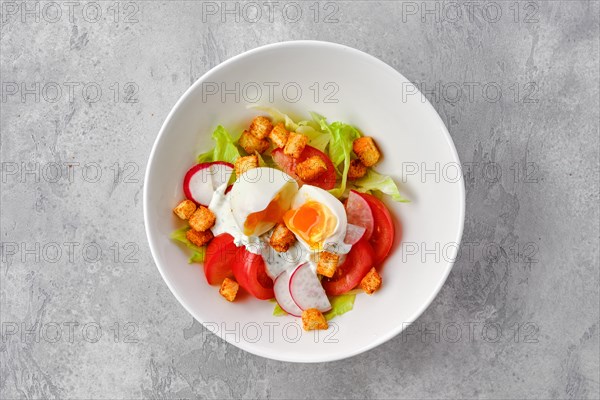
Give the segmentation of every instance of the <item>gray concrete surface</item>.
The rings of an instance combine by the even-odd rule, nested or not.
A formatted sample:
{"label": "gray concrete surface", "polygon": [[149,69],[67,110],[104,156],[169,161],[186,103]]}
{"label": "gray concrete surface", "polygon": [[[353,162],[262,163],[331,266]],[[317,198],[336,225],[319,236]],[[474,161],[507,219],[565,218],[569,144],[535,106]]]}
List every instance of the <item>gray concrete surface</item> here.
{"label": "gray concrete surface", "polygon": [[[1,225],[2,261],[0,270],[2,338],[0,345],[0,399],[264,398],[599,398],[599,389],[599,93],[599,5],[598,1],[482,2],[465,3],[366,1],[275,3],[271,17],[262,1],[260,18],[244,3],[165,1],[41,3],[1,2]],[[345,361],[316,365],[286,364],[252,356],[207,333],[174,299],[152,262],[143,227],[142,206],[143,173],[149,152],[165,116],[185,89],[207,70],[235,55],[264,44],[293,39],[329,40],[356,47],[384,60],[414,82],[420,83],[448,127],[466,169],[467,213],[462,254],[441,293],[410,331],[371,351]],[[224,14],[224,6],[239,12]]]}

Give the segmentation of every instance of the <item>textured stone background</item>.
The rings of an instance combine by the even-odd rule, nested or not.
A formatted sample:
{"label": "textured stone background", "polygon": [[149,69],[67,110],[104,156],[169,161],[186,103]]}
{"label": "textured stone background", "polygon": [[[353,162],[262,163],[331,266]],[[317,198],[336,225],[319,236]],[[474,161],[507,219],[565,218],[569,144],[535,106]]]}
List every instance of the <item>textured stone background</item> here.
{"label": "textured stone background", "polygon": [[[2,263],[0,268],[2,337],[0,345],[0,398],[259,398],[599,398],[599,277],[598,273],[599,203],[599,5],[598,1],[494,2],[489,7],[476,0],[468,3],[360,1],[292,3],[278,2],[270,19],[264,4],[258,22],[245,21],[256,16],[243,3],[227,2],[227,8],[239,7],[239,14],[222,14],[224,4],[186,1],[77,2],[52,5],[2,1],[1,37],[1,147],[2,177],[1,218]],[[386,62],[420,85],[449,128],[466,171],[467,213],[463,240],[472,251],[463,251],[442,292],[410,331],[369,352],[344,361],[317,365],[292,365],[252,356],[210,335],[175,301],[153,264],[144,233],[142,211],[143,174],[151,146],[166,115],[182,93],[206,71],[230,57],[264,44],[293,39],[317,39],[337,42],[361,49]],[[303,14],[294,22],[298,4]]]}

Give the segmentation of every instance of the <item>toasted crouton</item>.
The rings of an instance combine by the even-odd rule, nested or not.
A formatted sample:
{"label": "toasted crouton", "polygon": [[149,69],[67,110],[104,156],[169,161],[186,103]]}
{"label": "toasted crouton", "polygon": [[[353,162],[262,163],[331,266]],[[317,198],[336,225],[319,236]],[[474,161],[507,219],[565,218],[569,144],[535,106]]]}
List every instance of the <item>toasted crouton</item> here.
{"label": "toasted crouton", "polygon": [[373,165],[377,163],[381,155],[379,150],[374,142],[373,138],[369,137],[362,137],[357,139],[353,143],[353,150],[358,157],[364,165],[368,167]]}
{"label": "toasted crouton", "polygon": [[284,123],[279,123],[274,126],[272,130],[269,134],[269,137],[273,143],[275,147],[280,148],[284,147],[286,144],[288,139],[289,133],[286,129]]}
{"label": "toasted crouton", "polygon": [[327,170],[327,166],[321,157],[317,156],[312,156],[301,162],[296,165],[295,172],[303,181],[310,181],[315,179],[321,175]]}
{"label": "toasted crouton", "polygon": [[216,218],[214,214],[205,206],[199,206],[189,219],[189,223],[192,229],[202,232],[207,230],[213,226],[215,222]]}
{"label": "toasted crouton", "polygon": [[308,141],[308,137],[306,135],[300,134],[293,132],[291,132],[289,136],[286,144],[284,148],[284,154],[291,156],[294,158],[298,158],[303,151]]}
{"label": "toasted crouton", "polygon": [[319,259],[316,272],[324,276],[331,278],[334,274],[337,268],[339,261],[339,256],[340,255],[324,251],[319,254]]}
{"label": "toasted crouton", "polygon": [[269,148],[270,144],[267,139],[262,139],[258,138],[247,131],[244,131],[239,139],[239,143],[242,148],[248,153],[253,155],[257,151],[260,155]]}
{"label": "toasted crouton", "polygon": [[374,267],[373,267],[365,276],[361,281],[360,285],[364,292],[370,295],[379,289],[382,283],[382,279]]}
{"label": "toasted crouton", "polygon": [[248,170],[258,168],[259,164],[258,156],[255,154],[247,156],[237,158],[234,165],[235,172],[238,177]]}
{"label": "toasted crouton", "polygon": [[182,201],[173,209],[173,212],[181,219],[186,220],[193,214],[196,209],[196,204],[192,201],[187,199]]}
{"label": "toasted crouton", "polygon": [[274,229],[270,238],[270,245],[278,252],[284,252],[288,251],[290,247],[296,240],[294,235],[290,229],[283,223],[278,223]]}
{"label": "toasted crouton", "polygon": [[210,230],[202,231],[204,232],[193,230],[195,229],[189,229],[186,233],[186,237],[189,241],[195,245],[200,247],[206,245],[213,238],[213,234]]}
{"label": "toasted crouton", "polygon": [[355,159],[350,162],[350,165],[348,173],[348,179],[350,180],[354,180],[363,177],[366,173],[367,171],[367,167],[359,160],[361,159]]}
{"label": "toasted crouton", "polygon": [[239,289],[239,284],[235,281],[229,278],[225,278],[220,288],[219,292],[224,298],[230,302],[233,302],[236,296]]}
{"label": "toasted crouton", "polygon": [[314,308],[303,310],[302,315],[302,321],[303,329],[307,331],[312,330],[324,330],[328,329],[328,325],[327,321],[324,316],[319,310]]}
{"label": "toasted crouton", "polygon": [[257,138],[260,139],[265,139],[269,134],[273,128],[271,121],[267,118],[263,116],[258,116],[253,119],[249,128],[249,132]]}

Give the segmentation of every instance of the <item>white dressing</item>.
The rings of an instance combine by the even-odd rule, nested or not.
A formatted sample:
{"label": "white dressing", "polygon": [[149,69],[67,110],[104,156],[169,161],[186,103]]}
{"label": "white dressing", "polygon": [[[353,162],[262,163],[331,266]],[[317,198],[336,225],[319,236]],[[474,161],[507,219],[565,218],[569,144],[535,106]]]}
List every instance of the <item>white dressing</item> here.
{"label": "white dressing", "polygon": [[273,279],[280,275],[282,272],[293,269],[297,266],[310,260],[310,253],[298,240],[293,244],[287,252],[277,252],[268,244],[268,238],[271,234],[266,234],[263,243],[262,254],[265,264],[267,274]]}

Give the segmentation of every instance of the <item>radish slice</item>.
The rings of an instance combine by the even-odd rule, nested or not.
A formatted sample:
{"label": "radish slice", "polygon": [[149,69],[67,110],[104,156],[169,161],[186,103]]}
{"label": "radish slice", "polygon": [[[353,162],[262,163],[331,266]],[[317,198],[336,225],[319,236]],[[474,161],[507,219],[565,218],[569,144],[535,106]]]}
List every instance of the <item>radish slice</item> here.
{"label": "radish slice", "polygon": [[209,204],[211,198],[214,191],[210,171],[210,167],[211,163],[201,163],[203,164],[198,164],[189,169],[184,178],[183,188],[186,197],[194,202],[205,205]]}
{"label": "radish slice", "polygon": [[291,275],[289,284],[289,288],[293,301],[297,304],[300,309],[305,310],[311,308],[315,308],[323,312],[331,310],[331,305],[315,271],[314,272],[309,263],[305,263],[296,268]]}
{"label": "radish slice", "polygon": [[294,301],[291,295],[289,282],[292,275],[292,271],[288,270],[280,274],[278,278],[274,282],[273,290],[274,290],[275,297],[279,305],[283,310],[289,314],[298,317],[302,315],[302,311]]}
{"label": "radish slice", "polygon": [[370,238],[374,229],[374,219],[373,214],[369,205],[365,199],[352,189],[351,191],[345,205],[348,223],[362,227],[366,229],[365,236],[367,240]]}
{"label": "radish slice", "polygon": [[215,162],[211,163],[203,163],[195,165],[189,169],[184,178],[183,187],[184,193],[187,198],[199,204],[207,206],[212,198],[215,189],[228,181],[233,172],[233,165],[225,162]]}
{"label": "radish slice", "polygon": [[212,163],[210,169],[213,184],[213,188],[215,190],[223,184],[228,183],[233,173],[234,167],[233,165],[228,163],[224,162],[217,161]]}
{"label": "radish slice", "polygon": [[363,227],[351,224],[348,224],[347,227],[346,235],[343,241],[347,244],[353,245],[357,242],[362,238],[366,231],[367,230]]}

